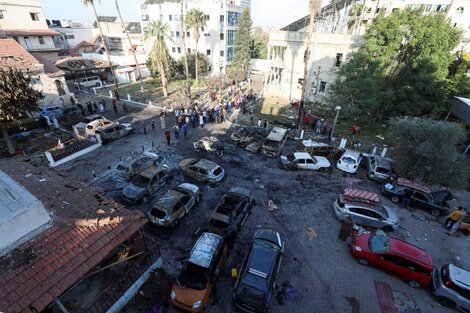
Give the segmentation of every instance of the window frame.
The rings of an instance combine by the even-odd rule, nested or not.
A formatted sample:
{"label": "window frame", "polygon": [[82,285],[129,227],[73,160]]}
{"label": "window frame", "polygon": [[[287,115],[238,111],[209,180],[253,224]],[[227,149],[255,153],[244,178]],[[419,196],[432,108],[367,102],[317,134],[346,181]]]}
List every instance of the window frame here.
{"label": "window frame", "polygon": [[32,21],[40,21],[39,14],[40,13],[34,12],[29,12],[30,16]]}

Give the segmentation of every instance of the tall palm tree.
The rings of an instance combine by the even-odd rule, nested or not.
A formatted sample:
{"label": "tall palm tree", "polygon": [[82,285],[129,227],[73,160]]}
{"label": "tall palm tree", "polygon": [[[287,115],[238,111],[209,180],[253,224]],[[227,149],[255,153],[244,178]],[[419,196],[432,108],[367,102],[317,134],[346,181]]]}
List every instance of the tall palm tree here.
{"label": "tall palm tree", "polygon": [[191,88],[189,78],[189,71],[187,55],[186,43],[185,39],[186,37],[186,33],[184,25],[184,0],[180,0],[180,9],[181,13],[180,24],[182,39],[183,50],[184,54],[185,70],[187,85],[187,92],[186,92],[188,97],[191,98]]}
{"label": "tall palm tree", "polygon": [[168,66],[170,58],[169,52],[165,42],[166,39],[171,40],[168,34],[169,25],[163,23],[159,20],[155,20],[150,22],[148,26],[144,28],[144,40],[152,39],[154,40],[152,48],[150,55],[152,62],[156,67],[160,73],[163,91],[164,97],[168,96],[167,83],[166,73]]}
{"label": "tall palm tree", "polygon": [[105,47],[109,66],[110,70],[112,74],[115,86],[117,90],[119,89],[114,71],[112,65],[109,52],[109,48],[107,43],[104,38],[102,28],[99,22],[94,0],[81,0],[84,5],[88,7],[91,7],[94,15],[97,26],[98,26],[101,39]]}
{"label": "tall palm tree", "polygon": [[129,35],[128,31],[121,14],[120,8],[118,2],[118,0],[115,0],[115,4],[119,17],[121,21],[122,26],[127,37],[129,46],[132,52],[135,64],[138,71],[139,78],[141,87],[141,91],[145,90],[144,89],[143,81],[142,80],[142,76],[139,64],[138,63],[136,55],[135,50],[133,47],[131,39]]}
{"label": "tall palm tree", "polygon": [[195,42],[195,71],[196,85],[198,85],[198,51],[197,47],[200,36],[200,32],[206,27],[206,19],[204,13],[198,9],[193,8],[188,11],[185,20],[187,27],[192,29]]}

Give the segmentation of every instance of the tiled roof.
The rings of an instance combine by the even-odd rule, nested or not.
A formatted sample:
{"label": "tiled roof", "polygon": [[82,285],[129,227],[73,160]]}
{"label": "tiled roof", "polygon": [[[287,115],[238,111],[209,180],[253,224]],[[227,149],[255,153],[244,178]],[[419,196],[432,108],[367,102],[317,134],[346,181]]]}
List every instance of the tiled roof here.
{"label": "tiled roof", "polygon": [[51,77],[58,77],[63,76],[66,74],[61,70],[55,66],[54,62],[53,62],[42,55],[43,54],[37,53],[31,53],[36,60],[44,66],[44,70],[46,74]]}
{"label": "tiled roof", "polygon": [[3,30],[6,36],[56,36],[60,35],[60,33],[49,29],[45,29],[41,30],[36,29],[32,30],[33,29],[5,29]]}
{"label": "tiled roof", "polygon": [[139,230],[147,221],[142,213],[129,211],[123,207],[96,194],[96,192],[76,179],[56,170],[51,169],[44,163],[9,160],[0,162],[0,169],[22,185],[42,202],[45,208],[55,216],[52,226],[28,242],[18,247],[0,259],[0,312],[11,313],[28,312],[30,305],[41,312],[47,305],[78,281],[83,276],[102,261],[109,253]]}
{"label": "tiled roof", "polygon": [[[61,69],[72,71],[82,71],[85,69],[89,70],[94,69],[103,69],[108,67],[109,65],[108,61],[96,59],[92,59],[81,57],[67,57],[57,61],[55,65]],[[112,63],[113,68],[114,67],[119,65],[115,63]]]}
{"label": "tiled roof", "polygon": [[0,39],[0,68],[5,69],[13,68],[21,71],[30,72],[35,72],[41,70],[40,63],[28,52],[19,44],[15,40],[11,39]]}

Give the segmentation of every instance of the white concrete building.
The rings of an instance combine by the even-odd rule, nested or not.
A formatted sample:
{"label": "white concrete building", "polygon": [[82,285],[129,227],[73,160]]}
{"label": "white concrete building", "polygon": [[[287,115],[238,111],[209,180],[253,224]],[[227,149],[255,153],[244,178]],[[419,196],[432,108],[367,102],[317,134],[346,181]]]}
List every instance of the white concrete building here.
{"label": "white concrete building", "polygon": [[23,46],[27,51],[40,53],[49,59],[54,61],[58,59],[58,52],[60,49],[54,44],[53,37],[59,35],[59,33],[48,28],[39,0],[5,0],[0,3],[0,38],[8,38],[13,39]]}
{"label": "white concrete building", "polygon": [[[193,8],[201,10],[206,15],[207,21],[207,26],[201,34],[197,48],[199,53],[204,54],[211,60],[211,73],[215,75],[225,73],[226,67],[232,63],[234,44],[238,22],[244,8],[248,8],[252,5],[250,0],[238,0],[234,1],[224,0],[185,0],[184,7],[184,13]],[[169,24],[170,34],[172,41],[168,40],[167,43],[171,57],[179,60],[183,55],[182,36],[185,36],[187,52],[193,52],[196,48],[191,29],[186,30],[182,30],[180,25],[181,11],[180,2],[172,0],[148,0],[140,7],[142,29],[144,29],[151,20],[158,20]],[[152,45],[152,41],[148,40],[144,45],[146,51],[150,52]]]}

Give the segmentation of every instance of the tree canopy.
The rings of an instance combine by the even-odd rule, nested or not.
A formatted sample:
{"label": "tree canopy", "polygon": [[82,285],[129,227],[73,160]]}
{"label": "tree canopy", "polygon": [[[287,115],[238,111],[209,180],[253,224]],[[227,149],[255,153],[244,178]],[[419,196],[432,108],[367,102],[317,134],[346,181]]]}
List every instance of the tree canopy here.
{"label": "tree canopy", "polygon": [[235,38],[234,49],[234,57],[232,62],[232,66],[236,68],[248,69],[250,64],[251,54],[250,43],[251,45],[251,40],[252,22],[249,9],[244,9],[242,16],[239,21],[239,22]]}
{"label": "tree canopy", "polygon": [[250,57],[254,59],[266,59],[267,57],[267,48],[269,36],[269,34],[258,27],[255,27],[251,41],[250,48]]}
{"label": "tree canopy", "polygon": [[[197,50],[198,43],[200,36],[200,31],[203,31],[207,25],[206,17],[204,13],[198,9],[192,7],[187,13],[185,17],[185,22],[187,27],[192,29],[193,33],[193,37],[195,41],[196,55],[198,54],[198,48]],[[198,85],[199,69],[198,62],[198,58],[195,58],[196,65],[194,66],[195,70],[196,85]],[[188,61],[188,71],[189,69],[189,59]]]}
{"label": "tree canopy", "polygon": [[329,100],[332,105],[350,106],[348,111],[360,122],[369,123],[386,120],[391,117],[403,115],[436,117],[447,111],[449,107],[449,76],[449,66],[455,58],[451,51],[457,46],[461,36],[461,31],[451,26],[443,14],[423,14],[423,8],[394,11],[389,17],[380,13],[367,30],[357,51],[351,53],[349,60],[340,68],[336,82],[330,88]]}
{"label": "tree canopy", "polygon": [[464,129],[455,123],[436,121],[430,119],[414,117],[408,117],[398,118],[391,119],[389,132],[390,138],[394,143],[393,155],[399,174],[404,177],[421,180],[429,184],[450,187],[464,187],[468,182],[467,180],[470,176],[470,167],[467,160],[464,160],[462,153],[465,148],[462,144],[465,140],[466,135]]}

